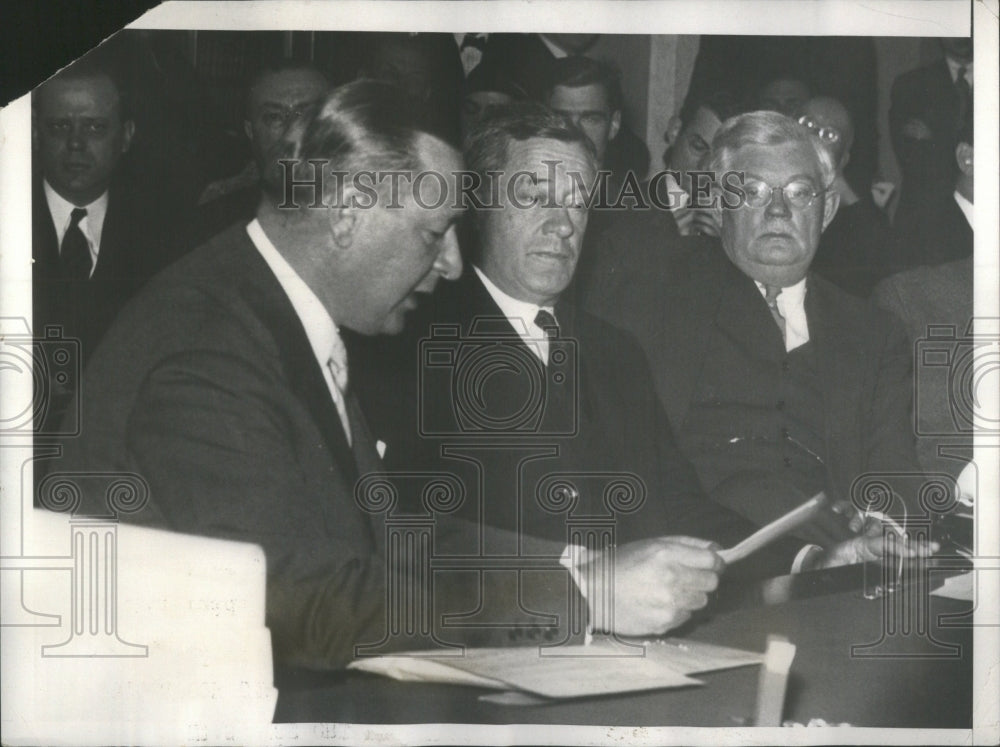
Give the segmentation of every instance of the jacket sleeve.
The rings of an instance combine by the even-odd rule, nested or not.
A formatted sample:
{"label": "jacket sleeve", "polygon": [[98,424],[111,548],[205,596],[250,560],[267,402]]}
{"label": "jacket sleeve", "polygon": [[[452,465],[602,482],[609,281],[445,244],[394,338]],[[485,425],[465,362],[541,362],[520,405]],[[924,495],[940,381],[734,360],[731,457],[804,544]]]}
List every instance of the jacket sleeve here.
{"label": "jacket sleeve", "polygon": [[[507,596],[488,600],[507,615],[500,625],[478,627],[446,626],[446,614],[474,611],[479,600],[479,577],[475,571],[435,574],[433,602],[414,600],[405,608],[387,609],[389,589],[419,589],[431,594],[430,577],[425,568],[385,555],[384,524],[358,508],[353,489],[339,473],[304,408],[274,372],[245,356],[200,349],[166,359],[146,377],[128,424],[129,457],[150,486],[152,497],[167,526],[174,530],[257,543],[264,548],[268,563],[266,614],[277,660],[314,669],[340,668],[354,658],[360,645],[374,644],[379,653],[438,642],[501,645],[512,642],[511,625],[530,620],[553,640],[564,634],[568,616],[563,613],[573,587],[562,568],[526,576],[520,589],[500,589]],[[432,637],[390,635],[400,621],[427,619]],[[518,602],[545,600],[556,611],[542,624]],[[474,528],[451,526],[445,534],[468,535]],[[561,547],[549,548],[558,557]]]}

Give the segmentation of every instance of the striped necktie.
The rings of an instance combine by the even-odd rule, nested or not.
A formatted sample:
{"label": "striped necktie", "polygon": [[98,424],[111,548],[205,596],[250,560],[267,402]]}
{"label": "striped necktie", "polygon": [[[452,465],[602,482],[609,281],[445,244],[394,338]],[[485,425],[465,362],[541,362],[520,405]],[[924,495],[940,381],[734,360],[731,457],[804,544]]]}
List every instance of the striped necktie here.
{"label": "striped necktie", "polygon": [[777,305],[777,299],[782,291],[781,287],[765,285],[765,300],[770,311],[782,334],[784,340],[786,331],[786,322]]}

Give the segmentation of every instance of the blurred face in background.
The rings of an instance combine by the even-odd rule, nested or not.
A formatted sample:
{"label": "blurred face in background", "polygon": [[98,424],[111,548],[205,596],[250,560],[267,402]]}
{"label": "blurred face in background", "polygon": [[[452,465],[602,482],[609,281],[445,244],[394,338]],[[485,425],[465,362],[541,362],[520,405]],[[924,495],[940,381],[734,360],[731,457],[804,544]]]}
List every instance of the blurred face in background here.
{"label": "blurred face in background", "polygon": [[603,164],[608,145],[618,134],[621,124],[621,112],[611,108],[611,103],[606,90],[599,84],[595,83],[579,87],[555,86],[549,98],[549,106],[564,115],[585,133],[595,149],[599,165]]}
{"label": "blurred face in background", "polygon": [[769,82],[762,87],[759,97],[759,105],[761,109],[779,112],[788,116],[795,116],[809,98],[810,94],[809,88],[803,81],[793,78],[779,78]]}
{"label": "blurred face in background", "polygon": [[327,82],[319,72],[307,69],[299,70],[290,69],[264,74],[250,90],[248,117],[244,123],[244,130],[251,143],[254,158],[262,178],[276,168],[276,147],[283,138],[289,127],[310,113],[327,89]]}

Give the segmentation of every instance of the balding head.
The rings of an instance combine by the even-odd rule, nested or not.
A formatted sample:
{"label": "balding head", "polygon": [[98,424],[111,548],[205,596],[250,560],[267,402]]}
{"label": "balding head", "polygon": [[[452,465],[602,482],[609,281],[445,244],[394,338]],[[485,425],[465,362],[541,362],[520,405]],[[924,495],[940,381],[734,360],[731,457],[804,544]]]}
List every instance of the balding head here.
{"label": "balding head", "polygon": [[837,168],[839,174],[848,162],[854,138],[854,125],[849,112],[841,102],[831,97],[822,96],[809,99],[802,107],[800,122],[807,125],[830,154]]}

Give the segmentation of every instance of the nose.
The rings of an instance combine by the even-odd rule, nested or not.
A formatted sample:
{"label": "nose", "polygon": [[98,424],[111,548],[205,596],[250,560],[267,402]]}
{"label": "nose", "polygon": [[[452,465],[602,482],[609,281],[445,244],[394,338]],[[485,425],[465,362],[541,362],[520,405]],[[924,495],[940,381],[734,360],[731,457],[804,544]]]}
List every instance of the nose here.
{"label": "nose", "polygon": [[784,189],[780,187],[773,187],[771,193],[771,198],[766,209],[766,215],[785,216],[792,214],[790,208],[786,200]]}
{"label": "nose", "polygon": [[452,281],[460,278],[463,268],[463,264],[457,236],[457,230],[453,225],[443,238],[443,244],[434,263],[434,270],[444,279]]}
{"label": "nose", "polygon": [[551,213],[547,218],[544,228],[547,234],[553,234],[562,239],[566,239],[573,235],[575,229],[569,214],[569,210],[565,207],[551,207],[546,209]]}
{"label": "nose", "polygon": [[69,129],[67,137],[67,149],[75,151],[83,151],[86,147],[86,140],[82,123],[74,123]]}

